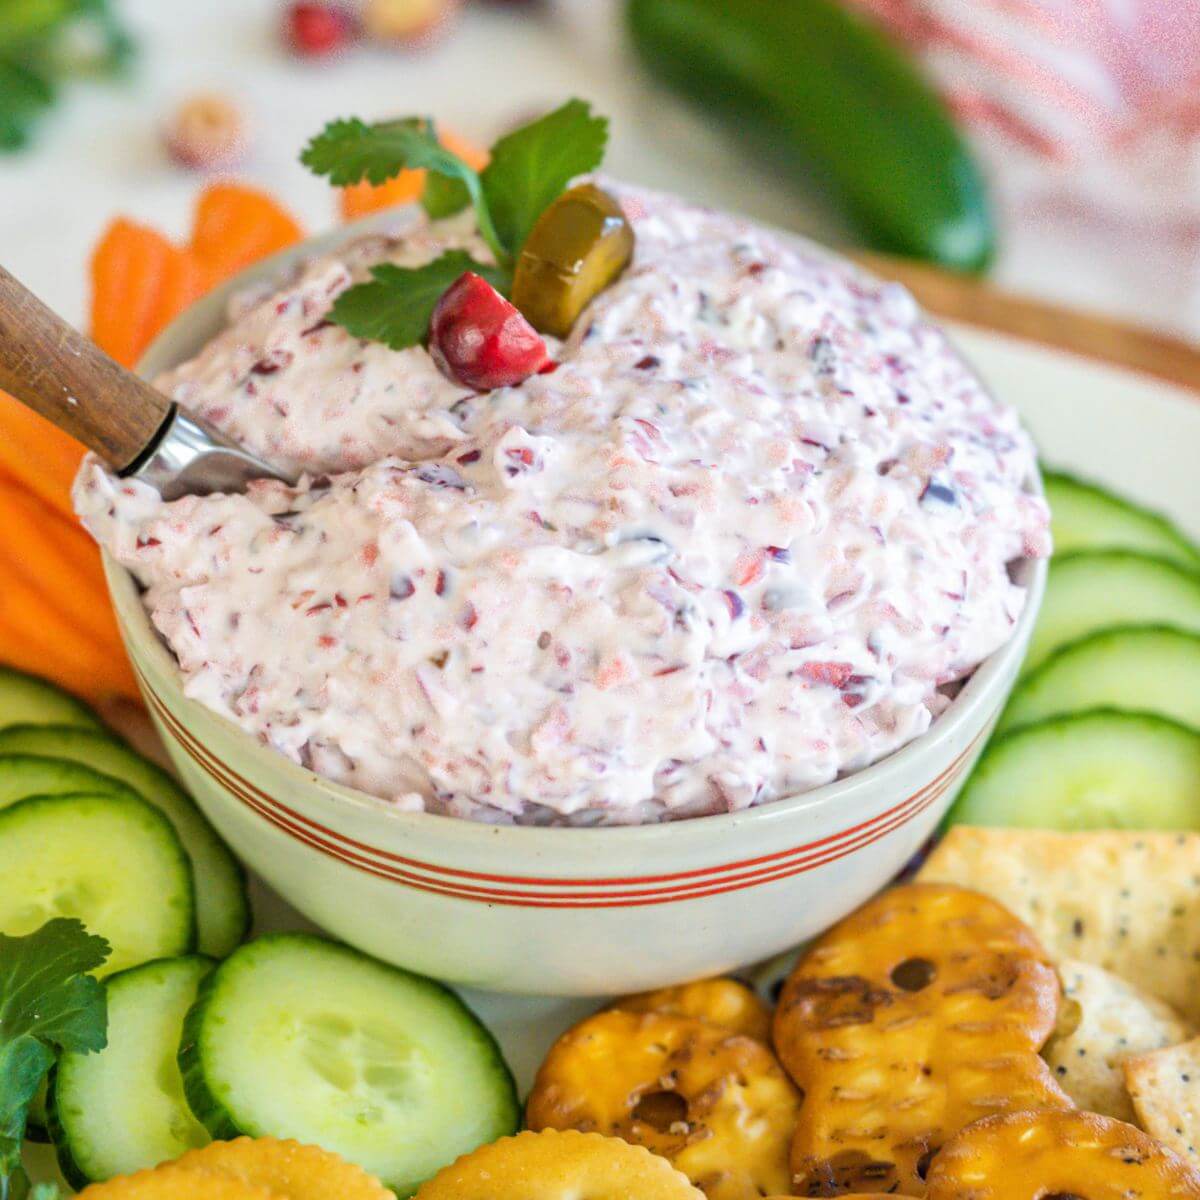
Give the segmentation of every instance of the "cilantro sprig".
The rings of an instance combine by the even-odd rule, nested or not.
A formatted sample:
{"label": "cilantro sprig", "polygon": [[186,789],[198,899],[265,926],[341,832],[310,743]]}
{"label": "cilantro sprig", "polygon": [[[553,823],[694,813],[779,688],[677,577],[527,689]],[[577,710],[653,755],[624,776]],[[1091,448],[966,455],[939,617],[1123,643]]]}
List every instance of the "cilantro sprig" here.
{"label": "cilantro sprig", "polygon": [[464,271],[479,273],[507,294],[516,260],[537,219],[575,177],[598,168],[606,149],[608,122],[583,101],[573,98],[557,109],[501,138],[491,149],[488,166],[480,173],[439,142],[431,119],[415,117],[369,124],[353,118],[333,121],[305,147],[300,161],[339,187],[364,182],[379,185],[408,168],[424,168],[428,173],[422,204],[432,217],[445,217],[472,205],[480,234],[495,259],[495,267],[482,264],[463,251],[449,252],[425,267],[413,269],[386,264],[372,270],[372,281],[350,289],[340,296],[329,316],[355,336],[382,342],[395,350],[421,342],[440,294]]}
{"label": "cilantro sprig", "polygon": [[337,298],[330,317],[357,337],[381,342],[396,350],[417,344],[425,335],[434,309],[441,295],[467,270],[484,276],[495,287],[503,283],[502,273],[496,268],[480,264],[464,251],[449,251],[424,267],[410,269],[384,263],[372,268],[372,282],[353,287]]}
{"label": "cilantro sprig", "polygon": [[592,115],[588,104],[575,98],[554,111],[498,140],[491,149],[489,163],[482,174],[483,189],[501,237],[516,252],[520,250],[541,213],[563,192],[574,177],[596,169],[602,163],[607,143],[608,121]]}
{"label": "cilantro sprig", "polygon": [[107,1010],[104,989],[89,973],[107,961],[111,948],[105,939],[88,933],[80,921],[57,917],[26,937],[0,936],[0,1200],[20,1200],[29,1194],[29,1181],[21,1165],[21,1151],[29,1105],[61,1050],[86,1053],[102,1050],[107,1042]]}
{"label": "cilantro sprig", "polygon": [[501,265],[510,265],[509,256],[493,225],[479,174],[457,155],[443,147],[437,138],[433,122],[426,118],[408,118],[369,125],[356,118],[333,121],[308,146],[302,154],[302,162],[317,174],[325,175],[338,187],[365,181],[378,185],[397,175],[404,168],[419,168],[458,183],[476,210],[480,233]]}

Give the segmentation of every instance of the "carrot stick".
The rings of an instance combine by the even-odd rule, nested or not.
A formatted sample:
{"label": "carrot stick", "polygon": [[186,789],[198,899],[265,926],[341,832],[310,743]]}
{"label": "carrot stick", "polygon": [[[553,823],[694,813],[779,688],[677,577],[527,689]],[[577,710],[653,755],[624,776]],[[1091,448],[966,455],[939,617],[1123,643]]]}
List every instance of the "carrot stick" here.
{"label": "carrot stick", "polygon": [[91,336],[106,352],[123,365],[132,366],[159,326],[164,298],[181,251],[155,230],[118,217],[108,227],[92,257]]}
{"label": "carrot stick", "polygon": [[0,392],[0,468],[44,501],[65,515],[71,515],[70,490],[84,451],[81,445],[48,421],[5,393]]}
{"label": "carrot stick", "polygon": [[0,526],[17,534],[7,542],[16,572],[43,593],[58,611],[72,615],[72,624],[97,640],[111,640],[115,629],[110,611],[98,550],[80,525],[69,521],[18,484],[0,480]]}
{"label": "carrot stick", "polygon": [[210,186],[201,194],[196,208],[191,245],[191,250],[200,263],[206,290],[216,286],[246,267],[301,240],[303,232],[292,216],[264,192],[234,184],[223,183]]}
{"label": "carrot stick", "polygon": [[0,547],[0,660],[45,674],[77,694],[93,698],[113,694],[136,696],[136,689],[108,598],[98,552],[85,531],[5,474],[0,476],[0,525],[9,535]]}
{"label": "carrot stick", "polygon": [[342,218],[346,221],[355,220],[381,210],[419,200],[424,190],[426,173],[424,169],[406,169],[393,178],[380,185],[373,185],[365,181],[340,189],[339,204]]}
{"label": "carrot stick", "polygon": [[120,642],[95,641],[70,625],[47,600],[43,592],[30,586],[26,578],[12,571],[13,560],[7,552],[0,552],[0,567],[6,574],[5,588],[0,589],[0,660],[16,668],[44,676],[85,699],[97,702],[116,696],[136,699],[138,694],[136,683]]}

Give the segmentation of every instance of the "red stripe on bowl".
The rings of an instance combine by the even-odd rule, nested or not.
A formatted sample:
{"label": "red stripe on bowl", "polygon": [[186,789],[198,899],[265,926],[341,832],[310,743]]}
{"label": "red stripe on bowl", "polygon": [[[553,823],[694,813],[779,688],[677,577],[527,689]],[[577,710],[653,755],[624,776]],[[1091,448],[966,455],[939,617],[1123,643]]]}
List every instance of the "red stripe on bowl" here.
{"label": "red stripe on bowl", "polygon": [[[491,875],[445,867],[399,856],[350,839],[292,810],[236,774],[198,742],[171,713],[139,671],[149,702],[172,738],[204,772],[253,811],[307,846],[374,876],[433,893],[471,901],[533,907],[618,907],[665,903],[710,896],[783,879],[839,859],[891,833],[937,801],[952,784],[974,747],[974,742],[929,785],[876,817],[814,842],[753,859],[669,875],[604,879],[552,879]],[[548,887],[602,887],[609,884],[640,888],[634,891],[539,892],[520,889],[531,884]],[[455,876],[518,886],[518,890],[459,884]],[[650,883],[681,881],[671,886],[642,890]],[[773,865],[754,872],[741,869],[769,862]]]}

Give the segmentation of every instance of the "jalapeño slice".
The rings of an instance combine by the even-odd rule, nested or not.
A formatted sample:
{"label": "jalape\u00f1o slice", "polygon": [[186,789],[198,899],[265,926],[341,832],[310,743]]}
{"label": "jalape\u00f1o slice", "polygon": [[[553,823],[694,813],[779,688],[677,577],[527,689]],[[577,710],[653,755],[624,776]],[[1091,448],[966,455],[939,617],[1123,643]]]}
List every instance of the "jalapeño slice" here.
{"label": "jalape\u00f1o slice", "polygon": [[517,263],[512,292],[512,301],[537,330],[565,339],[585,306],[620,275],[631,259],[635,238],[616,198],[592,184],[584,184],[566,191],[542,213],[525,243]]}

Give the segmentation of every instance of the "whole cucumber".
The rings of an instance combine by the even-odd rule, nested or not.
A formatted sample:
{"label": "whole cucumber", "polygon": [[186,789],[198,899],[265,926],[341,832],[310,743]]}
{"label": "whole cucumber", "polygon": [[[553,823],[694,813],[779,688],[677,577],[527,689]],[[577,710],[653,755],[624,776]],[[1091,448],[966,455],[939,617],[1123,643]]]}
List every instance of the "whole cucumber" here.
{"label": "whole cucumber", "polygon": [[839,199],[873,249],[925,259],[959,271],[982,272],[995,250],[995,230],[984,182],[977,165],[938,97],[898,49],[877,29],[833,0],[628,0],[628,20],[636,49],[654,75],[770,149],[786,168],[809,180],[815,176]]}

